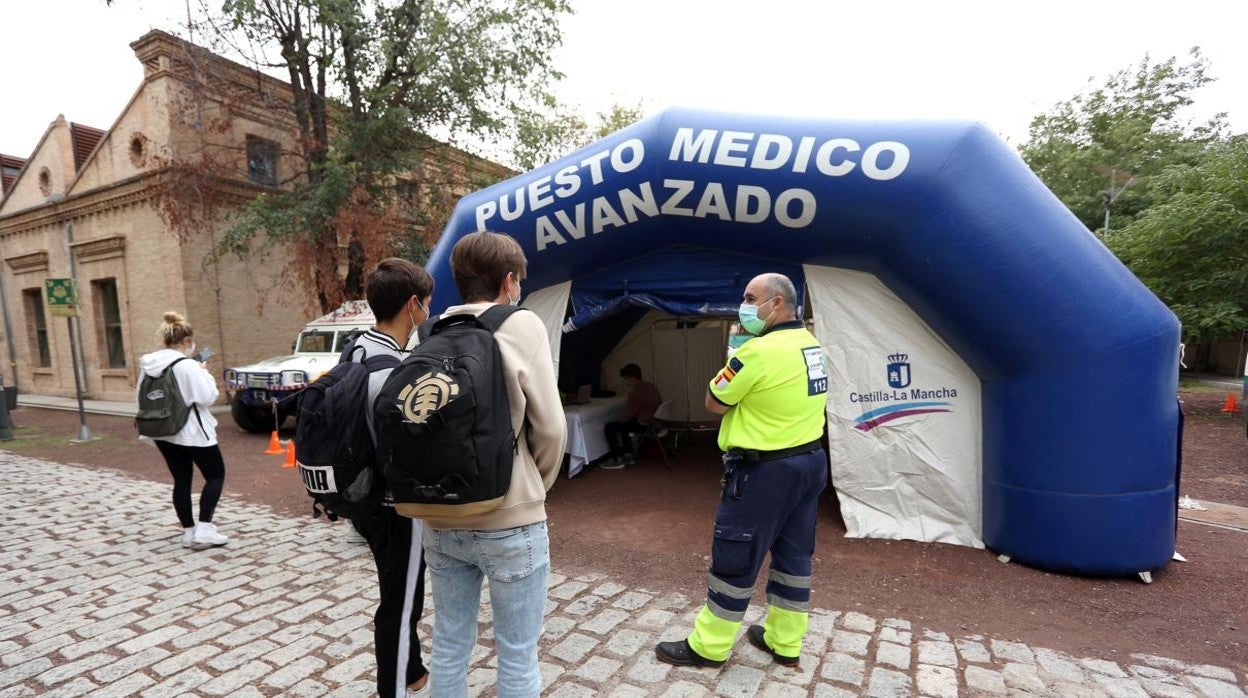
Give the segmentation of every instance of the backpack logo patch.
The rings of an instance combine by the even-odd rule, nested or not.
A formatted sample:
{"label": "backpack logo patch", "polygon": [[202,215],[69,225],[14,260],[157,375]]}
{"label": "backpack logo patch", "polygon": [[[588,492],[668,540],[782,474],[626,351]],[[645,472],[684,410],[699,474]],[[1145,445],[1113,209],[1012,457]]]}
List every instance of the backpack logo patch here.
{"label": "backpack logo patch", "polygon": [[300,475],[306,488],[309,493],[325,494],[338,492],[332,466],[310,466],[299,462]]}
{"label": "backpack logo patch", "polygon": [[165,396],[165,393],[163,389],[158,388],[149,392],[145,395],[146,399],[150,401],[154,401],[163,400]]}
{"label": "backpack logo patch", "polygon": [[429,416],[446,405],[460,393],[460,385],[451,377],[444,373],[427,374],[415,383],[405,386],[398,395],[405,418],[411,422],[419,424],[426,422]]}

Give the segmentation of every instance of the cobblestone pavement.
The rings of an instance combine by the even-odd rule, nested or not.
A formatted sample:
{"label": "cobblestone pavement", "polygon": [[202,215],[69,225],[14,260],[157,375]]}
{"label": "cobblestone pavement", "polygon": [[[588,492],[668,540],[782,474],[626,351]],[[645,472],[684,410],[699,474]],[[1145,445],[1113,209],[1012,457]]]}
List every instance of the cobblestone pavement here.
{"label": "cobblestone pavement", "polygon": [[[231,544],[221,549],[193,553],[180,547],[180,530],[173,526],[168,487],[82,466],[48,463],[0,452],[0,688],[0,696],[366,695],[372,692],[371,613],[377,597],[370,555],[346,526],[277,516],[269,509],[225,497],[216,518]],[[1076,657],[999,638],[952,637],[915,626],[905,620],[817,609],[799,669],[778,668],[742,639],[731,662],[721,670],[675,668],[655,661],[652,646],[659,640],[678,639],[688,630],[701,599],[627,588],[597,574],[573,578],[553,573],[540,659],[547,696],[796,696],[1012,694],[1141,696],[1242,696],[1247,677],[1229,669],[1134,653],[1129,663]],[[491,694],[495,663],[487,606],[469,677],[473,694]]]}

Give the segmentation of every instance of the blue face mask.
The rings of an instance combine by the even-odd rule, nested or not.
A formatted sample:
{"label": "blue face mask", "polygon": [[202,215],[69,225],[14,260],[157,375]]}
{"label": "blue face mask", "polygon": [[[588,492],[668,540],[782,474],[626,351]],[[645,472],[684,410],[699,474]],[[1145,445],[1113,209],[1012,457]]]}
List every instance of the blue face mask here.
{"label": "blue face mask", "polygon": [[743,329],[753,335],[759,335],[766,329],[766,320],[758,317],[759,306],[742,303],[739,307],[738,315],[740,323]]}

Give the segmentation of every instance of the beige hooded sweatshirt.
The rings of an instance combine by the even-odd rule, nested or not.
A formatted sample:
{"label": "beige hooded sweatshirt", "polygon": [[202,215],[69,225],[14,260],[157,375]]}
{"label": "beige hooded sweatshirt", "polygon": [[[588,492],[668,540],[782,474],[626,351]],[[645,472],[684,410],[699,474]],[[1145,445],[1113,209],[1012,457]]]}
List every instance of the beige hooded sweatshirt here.
{"label": "beige hooded sweatshirt", "polygon": [[[506,319],[495,335],[502,357],[513,430],[518,436],[518,453],[514,459],[510,487],[500,507],[487,513],[469,517],[451,518],[424,518],[426,525],[435,529],[464,530],[494,530],[523,526],[546,520],[545,494],[557,479],[566,445],[566,421],[558,390],[547,330],[537,315],[531,312],[519,312]],[[478,316],[494,303],[474,303],[448,308],[442,316],[469,313]]]}

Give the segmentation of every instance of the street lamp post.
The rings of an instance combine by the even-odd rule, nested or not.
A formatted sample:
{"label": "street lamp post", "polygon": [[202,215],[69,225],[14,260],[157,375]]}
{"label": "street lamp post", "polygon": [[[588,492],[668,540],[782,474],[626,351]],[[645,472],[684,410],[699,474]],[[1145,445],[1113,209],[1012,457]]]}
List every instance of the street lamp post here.
{"label": "street lamp post", "polygon": [[[1117,170],[1111,167],[1099,165],[1094,168],[1100,172],[1109,174],[1109,188],[1102,193],[1102,200],[1105,211],[1105,217],[1103,231],[1103,236],[1108,237],[1109,231],[1111,208],[1118,197],[1136,181],[1135,177],[1127,172]],[[1120,187],[1115,187],[1115,179],[1120,176],[1124,179]]]}

